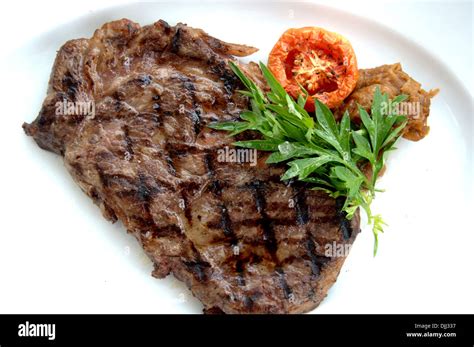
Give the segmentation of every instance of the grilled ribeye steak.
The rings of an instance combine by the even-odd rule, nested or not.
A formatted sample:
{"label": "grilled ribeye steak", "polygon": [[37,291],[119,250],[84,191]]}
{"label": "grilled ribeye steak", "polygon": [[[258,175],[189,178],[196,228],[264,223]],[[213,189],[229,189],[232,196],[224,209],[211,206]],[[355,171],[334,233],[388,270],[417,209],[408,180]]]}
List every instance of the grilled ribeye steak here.
{"label": "grilled ribeye steak", "polygon": [[[205,127],[210,122],[238,119],[241,110],[248,108],[248,99],[236,91],[243,87],[227,65],[230,58],[254,53],[254,48],[226,43],[209,36],[201,30],[181,24],[172,27],[162,20],[145,27],[124,19],[106,24],[90,38],[68,41],[59,51],[53,68],[47,96],[36,120],[23,128],[43,148],[63,156],[66,167],[85,193],[100,207],[105,217],[113,222],[119,219],[141,244],[155,266],[154,276],[161,278],[171,273],[187,285],[208,311],[231,313],[292,313],[309,311],[318,305],[336,279],[345,258],[336,248],[351,244],[359,231],[359,215],[348,221],[340,210],[342,204],[319,191],[311,190],[296,182],[280,182],[283,166],[265,164],[265,155],[259,152],[257,164],[218,161],[218,151],[235,141],[224,133]],[[263,83],[256,64],[241,64],[241,68],[258,83]],[[88,114],[66,111],[92,101],[96,109]],[[333,254],[326,253],[333,246]]]}

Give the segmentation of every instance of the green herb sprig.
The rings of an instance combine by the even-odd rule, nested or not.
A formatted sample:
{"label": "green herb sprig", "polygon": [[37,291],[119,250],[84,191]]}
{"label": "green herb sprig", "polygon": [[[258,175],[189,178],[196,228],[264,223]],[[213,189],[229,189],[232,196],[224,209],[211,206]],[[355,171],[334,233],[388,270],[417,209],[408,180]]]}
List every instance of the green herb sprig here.
{"label": "green herb sprig", "polygon": [[[376,186],[377,179],[387,159],[388,152],[395,149],[394,145],[407,123],[407,117],[383,110],[396,110],[396,105],[405,100],[408,96],[400,95],[391,100],[377,88],[374,94],[370,115],[363,107],[358,106],[361,122],[360,126],[352,124],[347,110],[338,123],[331,110],[319,101],[315,100],[315,118],[311,117],[304,108],[308,95],[304,90],[295,102],[287,93],[264,64],[260,62],[260,68],[271,92],[265,93],[250,79],[245,75],[235,63],[230,62],[230,66],[246,88],[240,92],[249,98],[251,109],[240,113],[241,121],[214,123],[208,125],[213,129],[229,131],[231,137],[250,129],[261,133],[262,139],[234,142],[236,146],[272,152],[266,161],[268,164],[285,162],[290,168],[282,175],[281,180],[296,179],[311,183],[314,189],[324,190],[333,197],[346,197],[342,210],[346,212],[346,218],[351,219],[360,206],[365,210],[374,235],[374,257],[377,252],[379,235],[383,230],[385,223],[380,215],[374,215],[371,210],[371,204],[377,191]],[[372,169],[366,174],[362,169],[368,166]]]}

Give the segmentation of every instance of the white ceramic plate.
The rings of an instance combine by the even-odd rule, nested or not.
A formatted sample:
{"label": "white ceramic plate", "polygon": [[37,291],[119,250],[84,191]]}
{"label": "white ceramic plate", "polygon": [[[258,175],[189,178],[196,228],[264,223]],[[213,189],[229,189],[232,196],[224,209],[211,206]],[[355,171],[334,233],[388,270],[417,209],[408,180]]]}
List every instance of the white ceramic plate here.
{"label": "white ceramic plate", "polygon": [[107,21],[127,17],[145,26],[161,18],[172,24],[182,21],[224,40],[252,45],[261,48],[251,59],[265,61],[270,49],[285,29],[310,25],[319,26],[345,35],[353,43],[361,69],[400,61],[404,69],[427,89],[439,87],[442,92],[433,100],[430,119],[431,134],[418,144],[402,140],[391,159],[381,185],[387,192],[379,195],[373,207],[390,223],[381,239],[378,257],[372,258],[373,237],[369,228],[363,228],[342,270],[338,280],[315,313],[350,313],[473,312],[472,249],[474,242],[472,223],[472,99],[456,78],[434,57],[408,39],[370,20],[325,7],[302,3],[284,4],[223,4],[179,5],[146,3],[109,9],[76,20],[33,40],[9,57],[8,71],[3,74],[7,89],[2,95],[2,169],[0,253],[0,313],[200,313],[202,306],[181,283],[171,278],[156,280],[150,276],[152,265],[133,238],[127,234],[120,223],[113,225],[103,219],[98,209],[78,188],[65,170],[59,157],[39,149],[32,139],[22,134],[22,121],[32,121],[36,116],[46,91],[47,82],[56,50],[68,39],[91,36],[94,30]]}

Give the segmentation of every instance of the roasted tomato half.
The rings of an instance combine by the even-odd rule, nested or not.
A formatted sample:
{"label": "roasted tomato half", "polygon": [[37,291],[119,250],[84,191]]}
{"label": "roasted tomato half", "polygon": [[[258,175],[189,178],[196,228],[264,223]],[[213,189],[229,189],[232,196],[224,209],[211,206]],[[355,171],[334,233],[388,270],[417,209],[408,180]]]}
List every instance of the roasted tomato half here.
{"label": "roasted tomato half", "polygon": [[314,97],[332,108],[339,106],[346,97],[352,92],[356,85],[358,77],[358,71],[355,53],[349,41],[341,35],[316,27],[305,27],[297,29],[289,29],[283,34],[273,48],[269,56],[268,67],[288,93],[295,98],[303,93],[301,88],[305,88],[309,95],[305,108],[309,111],[314,111]]}

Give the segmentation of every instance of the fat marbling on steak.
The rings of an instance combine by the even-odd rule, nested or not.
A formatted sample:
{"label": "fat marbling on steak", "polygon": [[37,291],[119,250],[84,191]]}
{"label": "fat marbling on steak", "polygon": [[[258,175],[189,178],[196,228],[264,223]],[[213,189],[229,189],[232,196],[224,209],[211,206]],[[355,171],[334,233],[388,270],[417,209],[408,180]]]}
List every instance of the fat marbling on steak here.
{"label": "fat marbling on steak", "polygon": [[[210,122],[238,119],[241,110],[248,108],[248,99],[236,91],[243,87],[227,65],[232,56],[245,56],[257,51],[251,47],[226,43],[210,36],[201,30],[179,24],[173,27],[162,21],[143,27],[125,19],[104,24],[91,38],[68,41],[59,51],[52,72],[47,95],[36,121],[24,125],[25,132],[34,138],[40,147],[63,156],[66,167],[80,187],[100,207],[107,220],[122,222],[129,233],[134,235],[155,265],[153,275],[161,279],[171,273],[186,284],[208,312],[243,313],[296,313],[309,311],[318,305],[336,279],[347,254],[327,254],[325,245],[351,245],[360,229],[358,214],[349,222],[341,211],[341,202],[295,182],[280,182],[283,166],[264,164],[266,156],[260,152],[255,166],[244,163],[220,162],[217,157],[218,151],[235,141],[224,133],[206,127]],[[94,113],[64,112],[68,105],[82,105],[93,102]],[[239,64],[248,75],[263,86],[257,65]]]}

